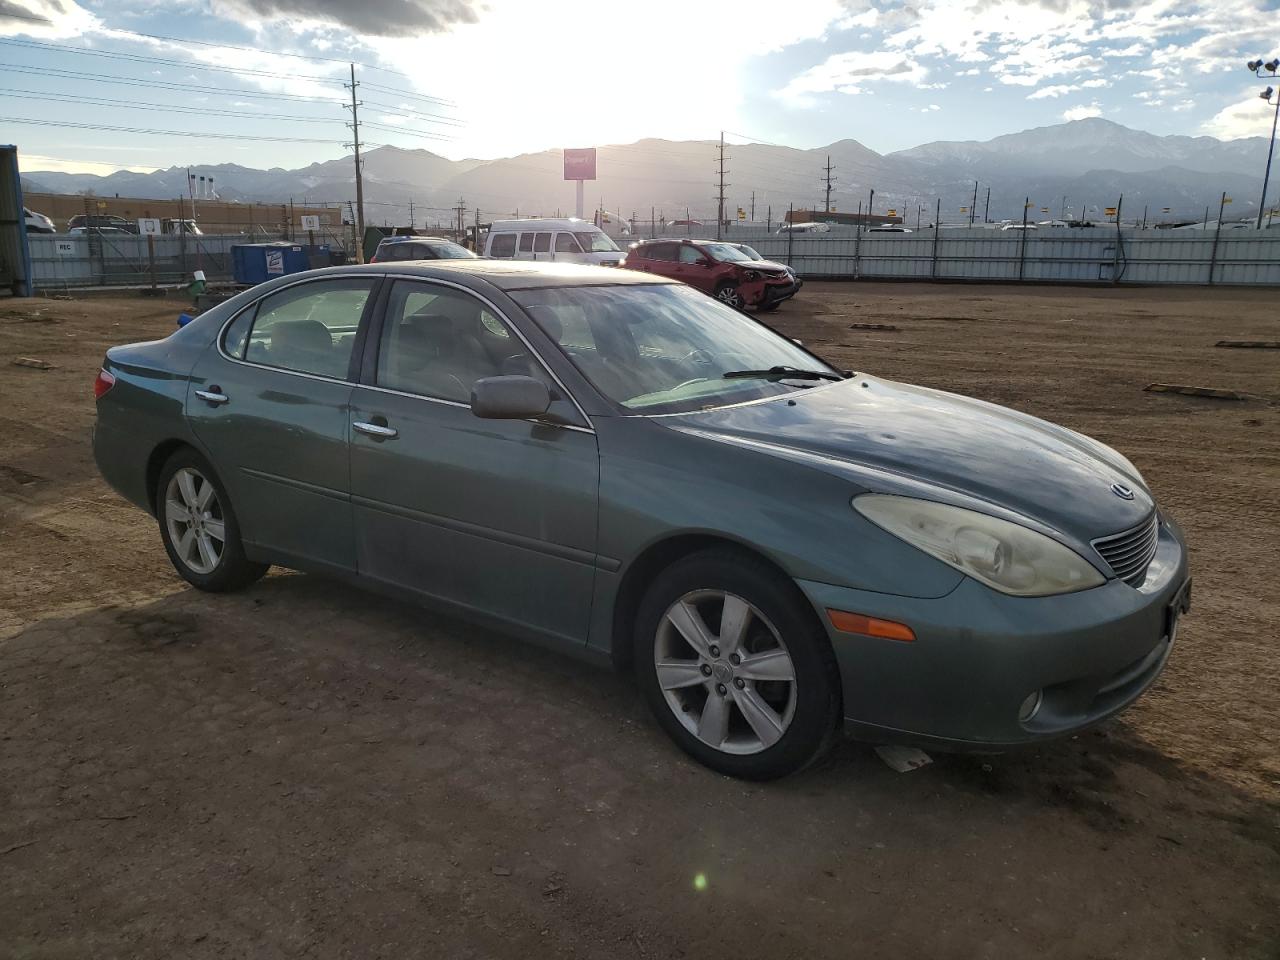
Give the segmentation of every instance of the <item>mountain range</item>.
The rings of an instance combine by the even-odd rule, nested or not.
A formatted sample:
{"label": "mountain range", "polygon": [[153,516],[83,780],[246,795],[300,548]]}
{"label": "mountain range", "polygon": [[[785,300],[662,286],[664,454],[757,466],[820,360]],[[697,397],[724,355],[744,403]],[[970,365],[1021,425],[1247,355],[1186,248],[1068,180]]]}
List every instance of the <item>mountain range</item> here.
{"label": "mountain range", "polygon": [[[1130,218],[1148,207],[1153,218],[1198,218],[1227,192],[1237,216],[1256,211],[1268,141],[1263,137],[1224,141],[1210,137],[1158,136],[1097,117],[1027,130],[984,141],[937,141],[882,155],[849,138],[810,150],[761,143],[727,144],[725,150],[727,212],[732,217],[738,207],[776,222],[790,204],[799,209],[822,209],[828,161],[832,171],[832,207],[842,211],[895,209],[911,223],[918,217],[929,222],[940,199],[943,222],[968,218],[959,210],[972,204],[977,182],[977,211],[995,220],[1021,217],[1025,200],[1032,202],[1031,218],[1097,216],[1123,198],[1123,212]],[[484,220],[510,215],[572,213],[575,188],[562,180],[562,152],[551,150],[492,160],[450,160],[427,151],[385,146],[364,154],[364,190],[368,223],[407,224],[411,198],[417,224],[450,223],[454,205],[465,203],[469,222],[478,208]],[[672,220],[686,216],[715,220],[719,142],[648,140],[597,148],[597,181],[587,183],[587,210],[597,207],[646,221],[653,215]],[[292,169],[258,169],[232,164],[192,167],[193,174],[212,177],[222,200],[344,202],[354,198],[354,165],[349,157]],[[165,198],[185,194],[187,167],[144,173],[120,171],[104,176],[32,170],[22,176],[27,191]]]}

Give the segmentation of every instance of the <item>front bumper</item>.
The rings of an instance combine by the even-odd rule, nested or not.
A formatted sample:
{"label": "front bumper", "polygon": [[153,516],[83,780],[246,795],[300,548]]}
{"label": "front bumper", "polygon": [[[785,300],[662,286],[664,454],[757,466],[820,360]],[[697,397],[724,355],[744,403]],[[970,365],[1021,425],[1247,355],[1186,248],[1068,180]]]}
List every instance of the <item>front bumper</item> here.
{"label": "front bumper", "polygon": [[803,284],[798,278],[794,281],[789,281],[785,283],[770,283],[766,285],[756,305],[767,305],[784,301],[794,296]]}
{"label": "front bumper", "polygon": [[[908,598],[798,580],[829,632],[841,676],[847,728],[857,737],[878,742],[906,742],[946,749],[1001,749],[1070,734],[1113,716],[1138,698],[1159,677],[1173,646],[1178,615],[1190,607],[1190,585],[1183,537],[1175,524],[1162,518],[1156,555],[1138,588],[1116,580],[1088,591],[1051,597],[1021,598],[1000,594],[967,577],[947,596],[935,599]],[[843,610],[908,624],[917,635],[914,643],[871,638],[834,631],[824,610]],[[1030,720],[1019,720],[1020,706],[1037,691],[1042,691],[1039,709]]]}

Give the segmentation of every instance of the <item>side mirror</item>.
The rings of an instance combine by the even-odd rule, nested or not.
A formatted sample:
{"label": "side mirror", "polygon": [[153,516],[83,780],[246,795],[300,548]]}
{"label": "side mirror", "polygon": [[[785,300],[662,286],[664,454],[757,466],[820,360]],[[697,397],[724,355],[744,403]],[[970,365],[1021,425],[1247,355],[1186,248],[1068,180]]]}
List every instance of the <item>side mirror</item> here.
{"label": "side mirror", "polygon": [[698,261],[700,265],[706,268],[711,268],[713,264],[713,261],[707,258],[703,258]]}
{"label": "side mirror", "polygon": [[473,384],[470,402],[472,412],[475,416],[485,419],[526,419],[539,417],[546,413],[551,403],[551,396],[548,387],[541,381],[531,377],[519,375],[480,378]]}

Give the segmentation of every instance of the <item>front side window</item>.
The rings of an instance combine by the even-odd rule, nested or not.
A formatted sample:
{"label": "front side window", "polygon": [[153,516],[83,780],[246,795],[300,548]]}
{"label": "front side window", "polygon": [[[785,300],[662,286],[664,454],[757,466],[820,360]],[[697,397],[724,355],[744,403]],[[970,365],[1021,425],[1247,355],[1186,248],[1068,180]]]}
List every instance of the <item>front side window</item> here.
{"label": "front side window", "polygon": [[555,243],[555,253],[581,253],[582,249],[575,238],[573,234],[560,232],[556,234]]}
{"label": "front side window", "polygon": [[475,297],[452,288],[414,281],[397,281],[391,290],[380,340],[375,382],[380,387],[461,403],[469,403],[473,383],[480,378],[507,375],[525,375],[547,380],[542,367],[505,325]]}
{"label": "front side window", "polygon": [[[681,284],[533,288],[510,293],[585,375],[602,393],[628,410],[649,414],[683,412],[783,394],[841,377],[837,371],[770,329],[709,297]],[[768,372],[775,366],[810,372],[816,379],[788,379]]]}
{"label": "front side window", "polygon": [[346,378],[360,320],[374,284],[373,280],[358,278],[340,278],[300,284],[268,296],[260,302],[247,342],[244,360],[282,369],[342,379]]}
{"label": "front side window", "polygon": [[602,231],[598,230],[577,232],[576,236],[582,247],[587,252],[616,252],[618,248],[612,239]]}
{"label": "front side window", "polygon": [[512,258],[515,253],[516,235],[509,233],[493,234],[489,247],[489,255],[494,258]]}
{"label": "front side window", "polygon": [[679,261],[683,263],[692,264],[698,263],[705,259],[701,250],[696,246],[689,244],[682,244],[679,250]]}

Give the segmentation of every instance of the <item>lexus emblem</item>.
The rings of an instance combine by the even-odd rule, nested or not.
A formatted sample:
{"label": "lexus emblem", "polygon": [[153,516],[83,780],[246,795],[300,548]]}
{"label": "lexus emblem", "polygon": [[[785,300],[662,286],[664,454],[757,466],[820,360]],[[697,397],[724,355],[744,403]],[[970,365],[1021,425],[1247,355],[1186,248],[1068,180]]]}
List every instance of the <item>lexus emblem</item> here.
{"label": "lexus emblem", "polygon": [[1110,490],[1118,497],[1130,501],[1134,499],[1134,493],[1132,489],[1120,483],[1113,483]]}

